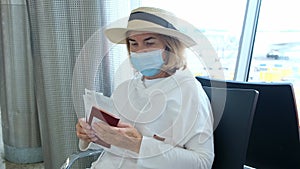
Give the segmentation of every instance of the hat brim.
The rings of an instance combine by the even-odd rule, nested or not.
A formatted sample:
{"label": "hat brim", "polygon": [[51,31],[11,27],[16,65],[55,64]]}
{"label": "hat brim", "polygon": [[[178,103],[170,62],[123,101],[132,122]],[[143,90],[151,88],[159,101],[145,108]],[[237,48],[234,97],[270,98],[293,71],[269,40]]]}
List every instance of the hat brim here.
{"label": "hat brim", "polygon": [[132,29],[124,28],[112,28],[106,29],[104,33],[111,42],[118,44],[126,44],[126,40],[128,35],[128,32],[132,31],[137,32],[150,32],[165,35],[176,38],[180,41],[185,44],[186,47],[190,47],[195,45],[196,43],[193,39],[186,35],[176,30],[166,28],[152,27],[149,27],[145,28]]}

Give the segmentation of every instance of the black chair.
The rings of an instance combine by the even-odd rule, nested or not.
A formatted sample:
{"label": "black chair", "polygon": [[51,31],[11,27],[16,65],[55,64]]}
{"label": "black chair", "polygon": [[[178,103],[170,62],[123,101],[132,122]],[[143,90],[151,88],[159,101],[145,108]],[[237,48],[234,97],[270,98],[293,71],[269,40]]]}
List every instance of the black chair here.
{"label": "black chair", "polygon": [[214,118],[214,135],[215,157],[212,169],[240,169],[244,168],[248,143],[252,122],[253,117],[258,97],[258,93],[256,90],[246,89],[233,89],[204,87],[203,88],[207,94],[211,102]]}
{"label": "black chair", "polygon": [[[208,96],[211,101],[212,108],[214,117],[214,134],[215,154],[215,158],[212,169],[242,169],[245,163],[247,146],[250,133],[253,116],[258,96],[258,92],[256,90],[244,89],[231,89],[217,88],[203,87]],[[76,160],[90,156],[99,156],[102,152],[102,150],[89,150],[86,152],[80,152],[73,154],[67,158],[65,163],[61,167],[61,169],[70,169]]]}
{"label": "black chair", "polygon": [[197,76],[196,79],[204,86],[208,86],[228,88],[254,89],[259,92],[259,96],[252,126],[247,152],[246,165],[257,168],[286,169],[300,169],[300,149],[298,116],[292,84],[288,83],[259,83],[247,82],[225,81],[218,80]]}

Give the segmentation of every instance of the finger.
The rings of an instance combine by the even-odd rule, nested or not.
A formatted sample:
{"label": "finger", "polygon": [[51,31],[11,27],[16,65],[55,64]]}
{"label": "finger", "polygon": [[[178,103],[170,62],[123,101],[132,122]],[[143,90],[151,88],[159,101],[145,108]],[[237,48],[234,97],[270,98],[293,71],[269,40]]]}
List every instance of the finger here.
{"label": "finger", "polygon": [[78,138],[86,140],[86,139],[90,139],[89,138],[86,134],[77,132],[78,133],[76,133]]}
{"label": "finger", "polygon": [[91,133],[92,135],[93,131],[91,129],[91,127],[86,127],[84,128],[81,124],[77,123],[76,126],[76,131],[82,133],[87,133],[87,134]]}
{"label": "finger", "polygon": [[97,140],[95,133],[93,131],[88,133],[84,132],[77,131],[76,133],[77,137],[81,139],[86,141],[90,141],[95,140],[93,141]]}
{"label": "finger", "polygon": [[98,134],[99,134],[103,132],[104,132],[102,125],[102,124],[97,123],[99,122],[96,122],[92,123],[92,129],[95,133],[95,134],[99,136]]}
{"label": "finger", "polygon": [[90,138],[92,142],[94,142],[98,140],[98,138],[96,137],[92,137],[94,138]]}
{"label": "finger", "polygon": [[118,132],[117,134],[116,128],[117,130],[118,128],[110,126],[107,124],[103,122],[99,121],[100,122],[96,122],[92,124],[93,130],[94,128],[95,135],[96,135],[100,138],[109,137],[113,137],[117,136]]}
{"label": "finger", "polygon": [[132,128],[133,126],[131,124],[122,122],[119,122],[117,126],[117,127],[124,128]]}
{"label": "finger", "polygon": [[91,131],[86,132],[86,135],[90,138],[96,137],[95,136],[95,132],[91,130]]}
{"label": "finger", "polygon": [[106,123],[102,121],[96,121],[98,122],[94,122],[92,125],[92,128],[97,127],[95,128],[100,128],[104,130],[109,130],[109,128],[110,126]]}
{"label": "finger", "polygon": [[83,135],[84,135],[86,136],[82,138],[86,139],[86,137],[91,138],[95,137],[95,132],[91,129],[86,129],[82,128],[80,124],[77,124],[76,127],[77,136],[80,137]]}
{"label": "finger", "polygon": [[76,132],[79,133],[85,133],[85,132],[79,123],[77,123],[76,126]]}
{"label": "finger", "polygon": [[87,129],[87,130],[91,129],[91,126],[87,123],[86,122],[83,118],[82,118],[78,120],[78,122],[82,128]]}
{"label": "finger", "polygon": [[78,122],[80,125],[84,125],[85,121],[86,123],[85,118],[80,118],[79,117]]}

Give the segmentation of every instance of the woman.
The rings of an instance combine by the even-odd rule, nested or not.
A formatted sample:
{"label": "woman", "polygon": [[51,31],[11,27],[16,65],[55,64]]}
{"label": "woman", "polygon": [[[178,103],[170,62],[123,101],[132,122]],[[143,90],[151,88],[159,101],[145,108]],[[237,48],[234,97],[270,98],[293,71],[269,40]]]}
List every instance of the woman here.
{"label": "woman", "polygon": [[76,126],[78,136],[80,140],[80,149],[85,150],[89,148],[97,148],[101,147],[93,142],[96,142],[98,138],[111,145],[111,148],[104,147],[105,153],[97,161],[92,164],[92,168],[124,168],[128,169],[139,168],[149,168],[176,169],[189,168],[187,169],[211,168],[214,157],[213,134],[213,118],[209,101],[203,89],[186,67],[186,61],[183,55],[185,48],[195,45],[193,39],[182,33],[176,28],[177,18],[169,12],[160,9],[147,7],[141,7],[132,11],[129,18],[127,28],[108,28],[105,33],[109,40],[118,44],[126,44],[129,54],[129,58],[134,69],[140,73],[141,75],[125,82],[119,85],[112,95],[111,99],[114,105],[113,113],[118,115],[121,119],[117,127],[110,126],[103,122],[97,122],[90,126],[81,119],[79,121]]}

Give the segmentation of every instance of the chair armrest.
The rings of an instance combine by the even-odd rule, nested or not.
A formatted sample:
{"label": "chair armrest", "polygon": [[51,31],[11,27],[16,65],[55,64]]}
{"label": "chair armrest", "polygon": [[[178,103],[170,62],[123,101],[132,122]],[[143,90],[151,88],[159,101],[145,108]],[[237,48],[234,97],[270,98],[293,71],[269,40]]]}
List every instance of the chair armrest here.
{"label": "chair armrest", "polygon": [[70,169],[74,162],[79,159],[86,157],[93,156],[99,156],[104,152],[103,149],[98,149],[94,150],[94,149],[92,150],[90,149],[86,151],[81,151],[70,155],[66,160],[65,162],[61,167],[61,169]]}

